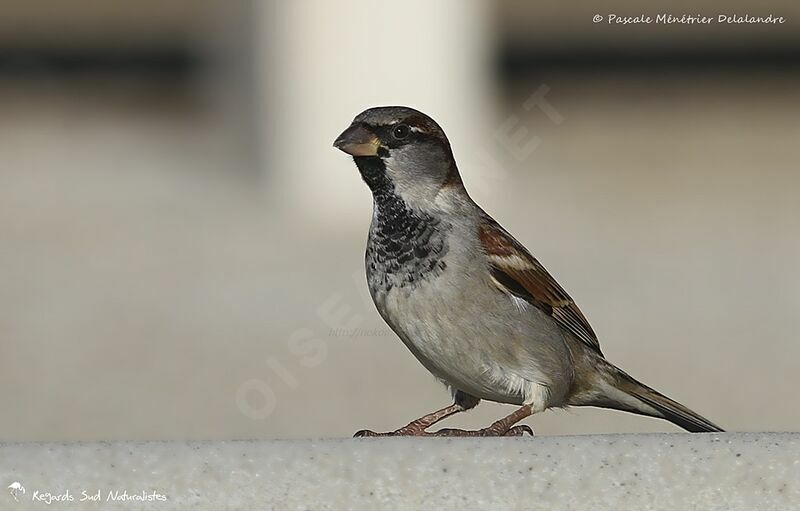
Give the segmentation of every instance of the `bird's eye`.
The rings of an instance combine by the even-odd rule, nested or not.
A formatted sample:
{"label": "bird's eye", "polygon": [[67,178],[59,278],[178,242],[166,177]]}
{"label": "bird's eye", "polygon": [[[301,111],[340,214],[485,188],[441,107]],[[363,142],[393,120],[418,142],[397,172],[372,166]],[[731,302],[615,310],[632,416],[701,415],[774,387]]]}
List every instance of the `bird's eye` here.
{"label": "bird's eye", "polygon": [[400,140],[404,139],[410,134],[410,129],[407,125],[403,124],[398,124],[400,125],[395,126],[392,132],[394,138]]}

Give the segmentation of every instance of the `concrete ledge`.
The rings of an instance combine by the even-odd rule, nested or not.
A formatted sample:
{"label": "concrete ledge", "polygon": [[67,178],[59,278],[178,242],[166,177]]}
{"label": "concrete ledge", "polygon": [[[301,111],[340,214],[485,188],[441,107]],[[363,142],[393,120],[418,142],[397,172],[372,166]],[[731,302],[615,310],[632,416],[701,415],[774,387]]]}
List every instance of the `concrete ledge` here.
{"label": "concrete ledge", "polygon": [[[65,443],[0,443],[0,509],[194,509],[198,510],[293,509],[499,509],[627,509],[712,510],[793,509],[800,503],[800,434],[675,434],[493,439],[381,439],[286,441]],[[6,487],[16,482],[18,504]],[[84,495],[97,496],[99,490],[100,502],[80,501]],[[47,495],[65,498],[46,505]]]}

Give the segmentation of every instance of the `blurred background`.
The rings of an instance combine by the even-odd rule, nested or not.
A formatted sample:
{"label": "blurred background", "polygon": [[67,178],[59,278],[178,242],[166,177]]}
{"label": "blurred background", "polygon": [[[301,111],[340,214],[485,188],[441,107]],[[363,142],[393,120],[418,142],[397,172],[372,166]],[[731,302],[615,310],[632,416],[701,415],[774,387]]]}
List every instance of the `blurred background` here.
{"label": "blurred background", "polygon": [[[605,2],[603,7],[520,1],[369,2],[176,0],[36,2],[9,0],[0,5],[0,383],[4,396],[0,440],[203,439],[349,436],[358,429],[390,430],[450,402],[449,393],[423,369],[380,319],[366,292],[362,260],[372,201],[351,160],[330,145],[356,114],[374,105],[405,104],[427,112],[445,127],[470,194],[533,252],[579,303],[598,333],[606,356],[635,376],[733,431],[798,431],[800,260],[800,3],[676,1],[662,8],[631,1]],[[665,422],[610,411],[574,409],[547,412],[526,421],[541,435],[678,430]],[[608,25],[608,15],[783,15],[785,24]],[[446,424],[481,428],[512,408],[486,403]]]}

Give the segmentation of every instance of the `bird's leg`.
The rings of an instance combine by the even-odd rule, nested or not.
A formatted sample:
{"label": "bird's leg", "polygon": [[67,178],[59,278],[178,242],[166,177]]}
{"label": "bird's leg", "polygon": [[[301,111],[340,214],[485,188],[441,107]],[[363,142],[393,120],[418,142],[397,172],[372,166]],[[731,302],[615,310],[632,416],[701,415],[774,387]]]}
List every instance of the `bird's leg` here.
{"label": "bird's leg", "polygon": [[517,422],[533,414],[532,405],[523,405],[522,407],[505,417],[495,422],[491,426],[478,430],[466,430],[446,428],[430,434],[437,436],[522,436],[526,434],[534,435],[533,431],[528,425],[514,426]]}
{"label": "bird's leg", "polygon": [[355,433],[354,437],[396,436],[422,436],[431,435],[424,430],[436,423],[450,416],[467,409],[458,403],[453,403],[452,405],[430,413],[411,422],[405,426],[392,432],[382,433],[378,433],[368,430],[362,430]]}
{"label": "bird's leg", "polygon": [[429,427],[450,416],[460,412],[469,410],[478,405],[480,399],[459,390],[454,389],[454,404],[426,415],[393,432],[383,433],[378,433],[368,430],[360,430],[353,436],[358,437],[385,436],[430,436],[435,434],[424,431]]}

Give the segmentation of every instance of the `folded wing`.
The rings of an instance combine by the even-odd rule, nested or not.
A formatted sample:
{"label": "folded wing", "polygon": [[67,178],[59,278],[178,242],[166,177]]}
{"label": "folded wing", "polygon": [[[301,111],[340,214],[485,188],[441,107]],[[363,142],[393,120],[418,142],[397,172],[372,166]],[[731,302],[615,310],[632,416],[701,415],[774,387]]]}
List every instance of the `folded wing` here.
{"label": "folded wing", "polygon": [[547,313],[564,328],[573,334],[598,354],[602,355],[598,339],[587,320],[573,300],[538,261],[515,239],[488,215],[484,215],[482,223],[479,228],[479,237],[490,263],[492,275],[497,286],[504,291],[525,301]]}

